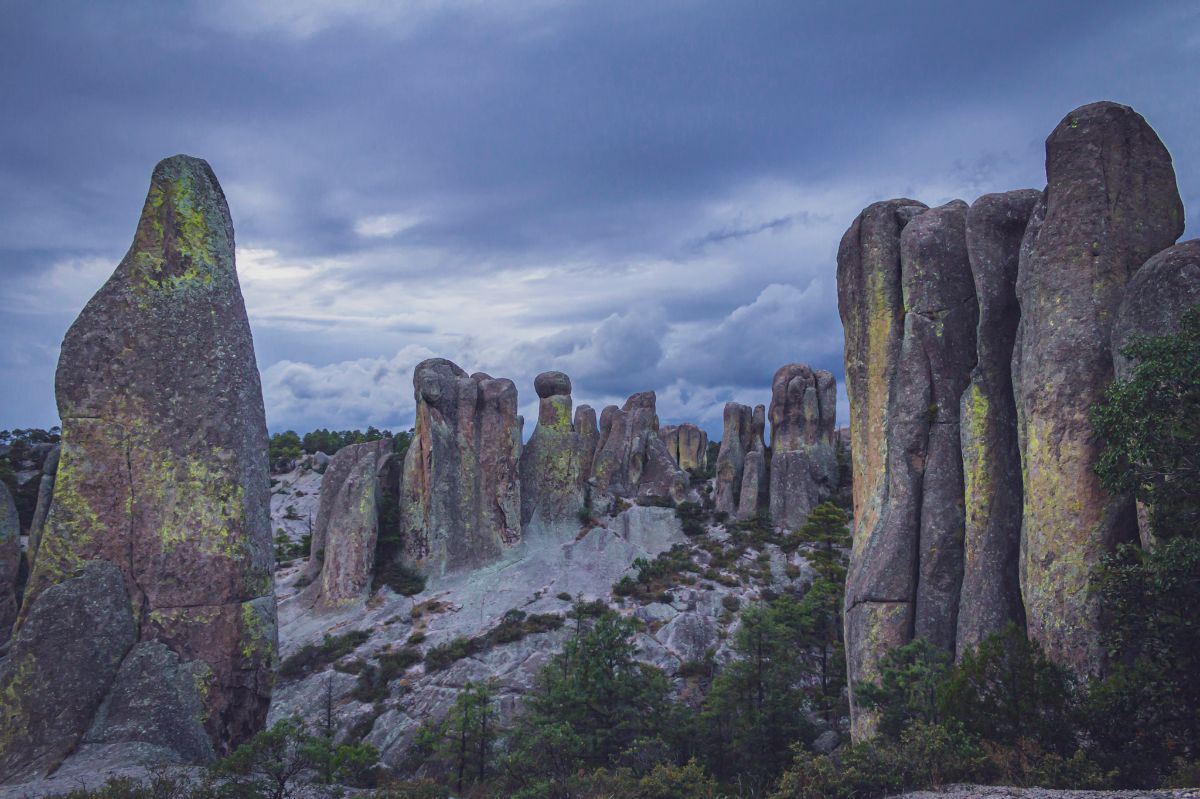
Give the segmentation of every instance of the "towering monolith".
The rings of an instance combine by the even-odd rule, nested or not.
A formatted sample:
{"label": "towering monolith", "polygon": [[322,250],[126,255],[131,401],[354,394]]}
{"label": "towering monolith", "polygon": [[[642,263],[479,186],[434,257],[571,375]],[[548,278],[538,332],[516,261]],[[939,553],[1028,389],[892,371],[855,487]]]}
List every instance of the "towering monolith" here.
{"label": "towering monolith", "polygon": [[746,456],[752,448],[753,410],[748,406],[729,401],[723,408],[723,432],[715,467],[716,472],[714,498],[715,510],[732,515],[736,514],[740,500]]}
{"label": "towering monolith", "polygon": [[[64,588],[95,563],[117,570],[126,594],[120,601],[134,624],[137,642],[162,644],[194,674],[184,706],[199,702],[204,727],[216,754],[227,751],[262,727],[270,697],[276,641],[265,417],[252,340],[234,261],[234,232],[224,196],[207,162],[178,155],[157,165],[132,247],[108,281],[87,304],[64,338],[55,384],[63,438],[52,502],[24,599],[14,653],[25,665],[0,677],[0,696],[13,697],[25,668],[49,669],[61,618],[42,610],[42,597],[85,615],[109,600]],[[0,698],[0,741],[19,728],[23,740],[41,740],[39,725],[52,723],[27,707]],[[104,634],[104,626],[79,625],[79,651],[115,652],[111,641],[88,640]],[[55,736],[72,746],[86,730],[75,723],[88,714],[82,705],[71,722],[57,718]],[[37,767],[37,753],[19,748],[6,752],[10,773]],[[124,744],[141,734],[161,744],[148,722],[141,733],[133,722],[120,735]],[[87,696],[110,689],[110,673],[98,668]]]}
{"label": "towering monolith", "polygon": [[853,469],[854,530],[851,563],[847,579],[845,611],[848,668],[855,738],[860,738],[873,732],[874,720],[855,706],[853,685],[878,678],[878,662],[886,650],[907,642],[911,636],[917,544],[914,535],[888,535],[887,516],[892,489],[893,435],[889,410],[893,402],[905,325],[901,272],[900,241],[902,229],[927,207],[913,200],[900,199],[872,204],[858,215],[842,238],[837,257],[838,306],[845,333],[845,360]]}
{"label": "towering monolith", "polygon": [[554,371],[540,374],[535,379],[535,391],[539,398],[539,414],[537,424],[530,439],[522,451],[520,460],[522,523],[528,532],[534,529],[541,532],[556,530],[573,535],[578,525],[578,516],[588,503],[588,478],[594,453],[594,412],[588,429],[590,408],[582,405],[576,416],[584,430],[577,431],[572,421],[571,381],[565,373]]}
{"label": "towering monolith", "polygon": [[405,555],[436,577],[481,566],[499,559],[521,539],[521,499],[519,473],[522,422],[517,413],[517,391],[511,380],[494,378],[482,373],[470,375],[448,360],[437,358],[421,362],[414,371],[414,388],[417,408],[414,439],[405,457],[400,504],[400,516]]}
{"label": "towering monolith", "polygon": [[766,410],[764,405],[756,405],[752,413],[750,431],[742,472],[742,479],[735,516],[743,520],[755,518],[768,501],[770,457],[764,438],[766,419]]}
{"label": "towering monolith", "polygon": [[[1170,247],[1150,258],[1134,275],[1127,287],[1112,333],[1112,348],[1116,378],[1126,380],[1132,377],[1136,362],[1125,356],[1122,352],[1135,336],[1159,336],[1178,333],[1184,314],[1200,302],[1200,239],[1194,239]],[[1144,547],[1150,548],[1155,540],[1153,522],[1147,509],[1139,502],[1138,511],[1139,536]]]}
{"label": "towering monolith", "polygon": [[836,420],[836,382],[831,372],[814,370],[803,364],[790,364],[778,369],[773,378],[770,410],[771,436],[770,514],[773,525],[794,531],[804,524],[812,508],[836,489],[837,463],[833,440]]}
{"label": "towering monolith", "polygon": [[1084,106],[1067,114],[1046,140],[1047,189],[1026,231],[1020,256],[1016,291],[1022,311],[1013,358],[1013,375],[1024,483],[1020,576],[1029,633],[1053,660],[1082,674],[1098,672],[1104,664],[1099,642],[1097,598],[1087,589],[1091,570],[1116,543],[1138,537],[1131,499],[1104,492],[1093,469],[1103,445],[1095,436],[1087,416],[1114,375],[1111,333],[1129,277],[1150,257],[1173,244],[1184,228],[1183,211],[1169,153],[1144,119],[1129,107],[1106,102]]}
{"label": "towering monolith", "polygon": [[956,652],[958,656],[1010,622],[1024,625],[1018,573],[1022,502],[1022,485],[1011,372],[1012,353],[1021,312],[1015,289],[1021,240],[1041,192],[1033,189],[981,196],[968,209],[966,229],[967,250],[978,300],[977,361],[968,387],[961,397],[960,432],[964,471],[965,524],[963,581],[957,621]]}
{"label": "towering monolith", "polygon": [[11,494],[5,484],[0,483],[0,644],[8,640],[11,629],[17,615],[17,585],[20,568],[21,553],[20,546],[20,522],[17,509]]}
{"label": "towering monolith", "polygon": [[591,477],[595,494],[627,498],[648,497],[663,497],[681,501],[686,495],[689,481],[687,474],[678,467],[658,433],[659,425],[656,410],[656,394],[652,392],[639,392],[629,397],[623,407],[609,406],[602,411],[599,438],[596,448]]}

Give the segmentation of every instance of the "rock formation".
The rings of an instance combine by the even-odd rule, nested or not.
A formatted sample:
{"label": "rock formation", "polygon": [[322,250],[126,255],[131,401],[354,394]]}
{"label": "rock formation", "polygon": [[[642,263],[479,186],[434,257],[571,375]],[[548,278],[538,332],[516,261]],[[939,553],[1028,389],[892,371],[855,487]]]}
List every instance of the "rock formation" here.
{"label": "rock formation", "polygon": [[31,569],[35,560],[45,522],[48,516],[51,503],[61,447],[56,444],[43,462],[42,473],[39,484],[37,501],[29,532],[29,541],[27,549],[27,556]]}
{"label": "rock formation", "polygon": [[[1149,259],[1134,275],[1127,287],[1112,332],[1112,351],[1116,377],[1123,380],[1131,377],[1135,365],[1121,353],[1135,335],[1159,336],[1178,332],[1184,312],[1200,302],[1200,239],[1193,239],[1168,248]],[[1139,536],[1143,546],[1150,547],[1154,539],[1151,523],[1145,508],[1139,504],[1138,511]]]}
{"label": "rock formation", "polygon": [[[191,701],[201,705],[204,729],[215,753],[227,751],[261,727],[270,697],[276,641],[271,542],[268,520],[267,438],[261,391],[250,331],[235,269],[233,230],[224,196],[207,163],[178,155],[157,165],[132,247],[109,280],[88,303],[64,339],[55,385],[64,434],[53,498],[24,599],[13,648],[0,679],[0,741],[4,741],[3,779],[53,766],[81,740],[134,644],[158,642],[179,659],[156,658],[165,667],[191,669]],[[156,734],[148,717],[123,722],[116,742]]]}
{"label": "rock formation", "polygon": [[1132,274],[1154,254],[1173,244],[1184,228],[1183,212],[1169,153],[1144,119],[1130,108],[1112,103],[1097,103],[1074,110],[1061,121],[1046,141],[1047,189],[1026,232],[1021,251],[1016,289],[1022,312],[1013,359],[1013,374],[1022,460],[1024,493],[1020,578],[1029,634],[1056,661],[1084,674],[1101,668],[1097,602],[1087,589],[1090,571],[1115,544],[1137,537],[1134,507],[1128,498],[1107,495],[1092,469],[1103,445],[1093,435],[1087,414],[1114,375],[1111,336],[1124,290]]}
{"label": "rock formation", "polygon": [[656,410],[656,396],[654,392],[641,392],[628,398],[623,407],[607,406],[601,414],[599,433],[592,470],[593,491],[597,494],[628,498],[658,496],[681,501],[686,495],[689,482],[688,475],[679,468],[658,434],[659,426]]}
{"label": "rock formation", "polygon": [[685,471],[701,471],[707,466],[707,455],[708,437],[705,431],[690,422],[675,426],[664,426],[660,428],[660,435],[677,465]]}
{"label": "rock formation", "polygon": [[1011,622],[1025,624],[1017,569],[1022,511],[1022,486],[1011,373],[1011,360],[1020,314],[1015,288],[1021,240],[1034,207],[1042,195],[1037,190],[1022,190],[982,196],[971,205],[966,222],[967,249],[978,301],[977,363],[960,403],[961,441],[965,480],[964,495],[966,513],[963,578],[956,637],[957,656]]}
{"label": "rock formation", "polygon": [[511,380],[495,379],[481,372],[468,376],[460,367],[445,359],[428,359],[417,366],[413,374],[417,408],[414,439],[405,459],[400,504],[400,516],[405,556],[420,563],[432,577],[482,566],[498,559],[521,538],[521,495],[519,471],[523,421],[517,414],[517,391]]}
{"label": "rock formation", "polygon": [[760,510],[768,503],[770,457],[765,444],[764,436],[766,420],[766,408],[759,404],[753,410],[749,435],[742,473],[742,479],[735,516],[740,520],[755,518]]}
{"label": "rock formation", "polygon": [[0,481],[0,645],[7,641],[17,614],[17,586],[21,561],[20,538],[20,522],[16,505],[6,485]]}
{"label": "rock formation", "polygon": [[716,511],[732,515],[736,514],[741,495],[742,483],[746,457],[752,446],[753,410],[748,406],[733,402],[727,402],[723,412],[723,431],[715,467],[715,481],[714,502]]}
{"label": "rock formation", "polygon": [[578,516],[588,503],[588,479],[597,434],[594,413],[589,406],[581,406],[575,417],[582,429],[577,429],[572,422],[571,381],[563,372],[545,372],[535,378],[535,389],[539,399],[539,417],[532,436],[523,449],[520,460],[522,523],[527,529],[532,524],[544,529],[561,525],[565,522],[573,535],[578,525]]}
{"label": "rock formation", "polygon": [[792,531],[803,525],[813,507],[832,494],[837,482],[837,463],[833,437],[836,419],[836,383],[832,373],[822,370],[813,370],[802,364],[788,364],[774,374],[769,416],[771,423],[770,517],[774,525]]}
{"label": "rock formation", "polygon": [[321,482],[321,501],[313,534],[312,554],[305,571],[313,581],[305,592],[306,600],[321,608],[336,608],[365,598],[369,592],[375,568],[376,551],[382,523],[398,502],[399,486],[399,469],[395,467],[392,438],[343,447],[332,458]]}

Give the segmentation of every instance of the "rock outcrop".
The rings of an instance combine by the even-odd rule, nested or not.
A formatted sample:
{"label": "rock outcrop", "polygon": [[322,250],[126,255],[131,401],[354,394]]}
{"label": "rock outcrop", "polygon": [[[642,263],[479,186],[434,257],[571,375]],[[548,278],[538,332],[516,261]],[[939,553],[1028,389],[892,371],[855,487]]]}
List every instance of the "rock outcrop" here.
{"label": "rock outcrop", "polygon": [[38,490],[38,494],[34,512],[29,531],[29,540],[27,548],[27,557],[31,570],[35,560],[45,522],[48,516],[53,496],[54,485],[61,447],[56,444],[44,460]]}
{"label": "rock outcrop", "polygon": [[0,483],[0,644],[7,641],[17,614],[17,587],[21,561],[20,538],[20,522],[17,509],[12,496],[5,484]]}
{"label": "rock outcrop", "polygon": [[[29,742],[5,755],[22,769],[50,766],[49,751],[67,753],[92,724],[92,716],[134,643],[160,642],[196,673],[206,733],[215,753],[227,751],[262,727],[270,697],[276,642],[271,540],[268,519],[267,432],[251,334],[235,270],[233,228],[223,194],[207,163],[178,155],[157,165],[132,247],[109,280],[88,303],[63,341],[55,386],[64,434],[52,501],[23,603],[17,636],[0,692],[17,703],[0,710],[0,741],[18,736]],[[69,695],[70,712],[52,712],[52,697]],[[31,679],[45,692],[34,704],[25,698]]]}
{"label": "rock outcrop", "polygon": [[[1131,377],[1135,364],[1121,353],[1134,336],[1159,336],[1178,332],[1184,312],[1200,302],[1200,239],[1193,239],[1168,248],[1149,259],[1134,275],[1127,287],[1112,332],[1112,350],[1116,379],[1127,379]],[[1144,547],[1152,546],[1155,538],[1146,508],[1139,503],[1138,510],[1139,537]]]}
{"label": "rock outcrop", "polygon": [[[846,330],[846,354],[856,469],[855,490],[856,533],[847,585],[847,645],[851,683],[876,677],[878,658],[888,649],[917,636],[953,653],[963,568],[964,503],[959,424],[960,399],[976,359],[975,335],[978,313],[966,244],[967,205],[959,200],[924,212],[907,200],[869,206],[847,232],[839,252],[839,302]],[[869,732],[870,722],[861,712],[855,717],[856,735]]]}
{"label": "rock outcrop", "polygon": [[897,537],[884,535],[892,481],[893,443],[889,413],[892,404],[904,332],[904,304],[902,295],[900,246],[901,230],[927,207],[913,200],[901,199],[872,204],[855,219],[840,242],[837,263],[838,304],[845,335],[846,386],[849,402],[853,481],[854,526],[851,565],[847,580],[845,615],[847,665],[856,738],[871,733],[874,721],[853,706],[853,685],[877,678],[879,658],[889,649],[906,643],[911,634],[916,544],[911,536]]}
{"label": "rock outcrop", "polygon": [[541,530],[564,528],[572,534],[577,530],[579,513],[588,505],[588,482],[597,434],[594,411],[588,406],[581,406],[574,417],[581,429],[577,429],[572,420],[571,381],[563,372],[545,372],[535,378],[535,390],[539,398],[539,418],[531,437],[522,451],[520,460],[522,523],[528,532],[530,524]]}
{"label": "rock outcrop", "polygon": [[708,436],[705,431],[691,423],[684,423],[677,426],[664,426],[660,428],[660,435],[679,468],[688,471],[702,471],[707,465]]}
{"label": "rock outcrop", "polygon": [[832,494],[837,482],[837,463],[834,445],[834,430],[836,423],[836,382],[831,372],[812,369],[803,364],[790,364],[778,369],[773,378],[769,416],[771,425],[770,515],[773,525],[793,531],[803,525],[813,507]]}
{"label": "rock outcrop", "polygon": [[1111,336],[1125,287],[1133,273],[1153,255],[1172,245],[1184,229],[1183,210],[1169,153],[1144,119],[1130,108],[1112,103],[1096,103],[1074,110],[1063,119],[1046,140],[1047,189],[1029,225],[1021,249],[1017,288],[1022,313],[1012,362],[1024,486],[1020,578],[1029,634],[1057,662],[1085,675],[1101,669],[1097,599],[1086,590],[1091,568],[1117,543],[1138,537],[1132,500],[1108,495],[1092,470],[1103,445],[1093,434],[1087,415],[1114,375]]}
{"label": "rock outcrop", "polygon": [[405,458],[400,503],[400,517],[405,556],[420,563],[430,576],[438,577],[494,562],[521,539],[521,491],[519,473],[523,421],[517,414],[517,391],[511,380],[494,378],[480,372],[469,376],[460,367],[445,359],[428,359],[417,366],[413,374],[417,409],[414,439]]}
{"label": "rock outcrop", "polygon": [[723,431],[715,467],[714,503],[716,511],[735,515],[740,501],[746,456],[752,447],[753,410],[748,406],[734,402],[727,402],[723,411]]}
{"label": "rock outcrop", "polygon": [[971,206],[967,216],[966,243],[978,301],[977,362],[968,388],[962,395],[960,413],[966,519],[965,523],[963,580],[958,614],[956,644],[957,656],[1011,622],[1024,625],[1018,573],[1022,502],[1022,485],[1011,372],[1012,353],[1021,312],[1015,289],[1021,241],[1030,217],[1042,194],[1035,189],[980,196]]}
{"label": "rock outcrop", "polygon": [[742,479],[735,516],[742,520],[754,518],[768,503],[770,456],[766,447],[764,438],[766,419],[766,406],[758,405],[753,410],[748,440],[744,442],[747,447],[742,470]]}
{"label": "rock outcrop", "polygon": [[392,438],[343,447],[333,457],[322,479],[318,521],[314,529],[314,543],[320,530],[320,550],[314,548],[308,564],[317,563],[316,573],[305,593],[305,600],[321,609],[336,608],[364,599],[369,592],[375,570],[378,540],[389,513],[394,515],[399,498],[399,469],[396,465]]}
{"label": "rock outcrop", "polygon": [[680,469],[659,435],[659,425],[656,410],[656,396],[654,392],[641,392],[628,398],[623,407],[607,406],[601,414],[599,435],[591,475],[595,494],[627,498],[650,497],[667,497],[680,502],[686,495],[689,482],[687,474]]}

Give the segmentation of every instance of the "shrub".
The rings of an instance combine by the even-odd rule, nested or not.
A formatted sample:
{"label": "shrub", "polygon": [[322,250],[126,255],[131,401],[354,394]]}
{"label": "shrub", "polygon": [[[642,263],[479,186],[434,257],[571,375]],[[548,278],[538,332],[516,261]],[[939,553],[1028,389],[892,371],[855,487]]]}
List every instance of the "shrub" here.
{"label": "shrub", "polygon": [[322,643],[306,645],[280,663],[279,674],[284,677],[298,677],[315,671],[347,655],[370,638],[370,633],[366,631],[352,631],[335,637],[326,635]]}
{"label": "shrub", "polygon": [[375,579],[375,587],[386,585],[398,594],[405,596],[411,596],[421,593],[426,587],[426,578],[410,564],[400,560],[396,560],[386,565],[377,572]]}

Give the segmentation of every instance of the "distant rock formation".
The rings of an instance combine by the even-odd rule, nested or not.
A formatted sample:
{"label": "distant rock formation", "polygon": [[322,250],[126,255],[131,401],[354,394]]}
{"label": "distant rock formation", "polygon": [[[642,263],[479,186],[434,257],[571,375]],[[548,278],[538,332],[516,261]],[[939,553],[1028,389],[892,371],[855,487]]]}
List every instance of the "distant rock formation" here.
{"label": "distant rock formation", "polygon": [[[1200,239],[1193,239],[1168,248],[1149,259],[1134,275],[1127,287],[1112,332],[1112,350],[1116,379],[1130,379],[1135,363],[1123,356],[1122,351],[1134,336],[1160,336],[1178,332],[1184,311],[1200,302]],[[1138,511],[1139,537],[1144,547],[1152,547],[1154,536],[1146,510],[1139,502]]]}
{"label": "distant rock formation", "polygon": [[677,426],[664,426],[660,428],[660,436],[666,445],[669,452],[678,466],[686,471],[701,471],[707,466],[707,457],[708,437],[705,431],[691,423],[684,423]]}
{"label": "distant rock formation", "polygon": [[575,417],[578,428],[572,421],[571,381],[565,373],[553,371],[540,374],[535,378],[535,389],[539,399],[539,417],[535,428],[520,457],[522,524],[527,528],[532,524],[543,530],[567,523],[569,528],[577,529],[579,514],[588,504],[588,479],[597,436],[594,411],[588,406],[581,406]]}
{"label": "distant rock formation", "polygon": [[599,435],[592,470],[593,492],[625,498],[666,497],[679,501],[685,498],[689,482],[688,475],[679,468],[659,435],[659,425],[656,410],[656,396],[654,392],[640,392],[629,397],[623,407],[607,406],[601,414]]}
{"label": "distant rock formation", "polygon": [[414,439],[405,459],[400,502],[400,519],[406,557],[421,563],[428,574],[437,577],[494,562],[521,539],[521,491],[519,472],[523,422],[517,414],[517,390],[511,380],[494,378],[482,373],[470,375],[450,361],[438,358],[424,361],[414,370],[414,385],[417,408]]}
{"label": "distant rock formation", "polygon": [[766,419],[766,408],[762,405],[757,405],[753,410],[742,472],[742,478],[735,515],[740,520],[755,518],[768,503],[769,479],[769,457],[764,438]]}
{"label": "distant rock formation", "polygon": [[17,509],[12,496],[5,484],[0,483],[0,644],[8,640],[12,627],[17,615],[17,585],[19,576],[21,559],[20,540],[20,522]]}
{"label": "distant rock formation", "polygon": [[[89,302],[64,338],[55,387],[64,434],[52,501],[25,596],[13,648],[0,676],[0,780],[45,771],[74,749],[94,721],[102,700],[115,713],[122,694],[114,681],[119,669],[136,670],[165,669],[137,679],[160,680],[186,693],[181,706],[200,707],[203,730],[215,754],[228,751],[262,727],[270,697],[276,630],[268,507],[267,438],[259,376],[234,262],[233,228],[223,194],[208,164],[179,155],[157,165],[132,247],[110,279]],[[100,725],[89,739],[99,745],[138,742],[171,749],[175,743],[153,724],[151,707],[127,705],[120,725]],[[138,643],[163,645],[173,656],[142,658]],[[193,729],[173,755],[182,759],[195,753]],[[194,679],[176,680],[178,668],[187,668]]]}
{"label": "distant rock formation", "polygon": [[382,520],[398,506],[400,473],[390,437],[377,441],[343,447],[333,456],[321,481],[321,501],[313,534],[312,554],[306,567],[311,583],[305,590],[304,600],[322,609],[337,608],[365,598],[369,592],[376,565],[376,553]]}
{"label": "distant rock formation", "polygon": [[37,501],[29,532],[29,540],[27,550],[27,558],[32,570],[41,538],[52,500],[54,485],[61,449],[60,445],[55,445],[43,462],[42,473],[39,484]]}
{"label": "distant rock formation", "polygon": [[837,483],[837,463],[834,445],[834,430],[836,422],[836,382],[831,372],[815,370],[803,364],[790,364],[779,368],[773,378],[769,416],[771,424],[770,501],[770,517],[775,526],[794,531],[804,524],[812,508],[831,495]]}
{"label": "distant rock formation", "polygon": [[1022,485],[1011,372],[1012,355],[1020,314],[1015,288],[1021,240],[1041,191],[1022,190],[982,196],[972,204],[967,214],[966,243],[979,306],[977,360],[968,389],[962,395],[960,412],[966,518],[965,523],[963,580],[957,622],[956,651],[957,657],[1012,621],[1024,625],[1018,571],[1022,502]]}
{"label": "distant rock formation", "polygon": [[753,448],[754,411],[748,406],[734,402],[727,402],[723,409],[723,431],[715,466],[714,506],[717,512],[736,515],[741,497],[742,485],[746,456]]}
{"label": "distant rock formation", "polygon": [[1183,210],[1169,153],[1144,119],[1130,108],[1105,101],[1077,108],[1064,118],[1046,140],[1047,189],[1032,218],[1021,249],[1017,288],[1022,312],[1013,359],[1013,374],[1024,479],[1024,499],[1020,576],[1029,635],[1057,662],[1085,675],[1101,669],[1097,599],[1086,589],[1091,569],[1116,543],[1138,538],[1132,500],[1107,495],[1093,470],[1103,445],[1093,434],[1087,415],[1114,375],[1111,336],[1126,284],[1135,271],[1153,255],[1172,245],[1184,229]]}

